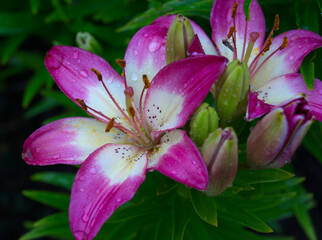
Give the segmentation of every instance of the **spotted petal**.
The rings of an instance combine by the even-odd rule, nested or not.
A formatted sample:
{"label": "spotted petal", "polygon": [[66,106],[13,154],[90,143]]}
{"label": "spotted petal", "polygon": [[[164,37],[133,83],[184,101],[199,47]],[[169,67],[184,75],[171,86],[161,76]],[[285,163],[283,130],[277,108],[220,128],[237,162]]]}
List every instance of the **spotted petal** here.
{"label": "spotted petal", "polygon": [[[45,60],[45,65],[55,81],[60,88],[69,98],[75,102],[77,98],[84,100],[85,104],[110,118],[116,118],[116,121],[126,126],[128,125],[122,121],[118,121],[118,119],[124,120],[124,118],[104,88],[102,84],[98,79],[95,73],[91,71],[92,68],[96,69],[102,74],[103,80],[112,96],[122,109],[125,109],[124,82],[118,73],[116,73],[106,61],[100,57],[94,54],[78,48],[66,46],[55,46],[47,53]],[[88,108],[88,112],[99,119],[106,121],[108,121],[99,114]]]}
{"label": "spotted petal", "polygon": [[[258,70],[252,78],[251,86],[251,90],[256,91],[267,82],[274,78],[286,74],[299,72],[298,71],[304,57],[313,50],[322,46],[322,37],[317,34],[310,31],[304,30],[293,30],[285,33],[281,34],[274,38],[271,46],[269,51],[265,53],[263,57],[261,57],[257,65]],[[284,37],[288,37],[288,45],[283,49],[278,51],[268,59],[267,59],[270,54],[274,51],[280,47],[283,42]],[[265,60],[265,62],[260,68],[260,66]]]}
{"label": "spotted petal", "polygon": [[146,153],[141,148],[129,145],[106,144],[89,156],[79,170],[76,176],[72,189],[70,206],[69,207],[69,214],[70,226],[73,234],[77,240],[88,240],[93,239],[103,224],[119,206],[128,201],[131,200],[141,183],[145,180],[145,176],[147,161]]}
{"label": "spotted petal", "polygon": [[182,127],[196,108],[197,108],[208,93],[212,84],[221,75],[225,68],[227,61],[225,58],[221,57],[206,55],[208,56],[199,56],[183,59],[170,64],[163,68],[155,77],[152,82],[150,87],[147,92],[144,108],[146,120],[147,120],[153,131],[162,131]]}
{"label": "spotted petal", "polygon": [[258,99],[264,100],[266,104],[277,105],[285,101],[293,98],[299,94],[304,93],[308,96],[308,102],[311,108],[313,114],[317,120],[322,121],[322,82],[316,78],[313,90],[309,91],[303,79],[301,74],[295,73],[293,74],[288,74],[274,78],[257,90],[258,95]]}
{"label": "spotted petal", "polygon": [[238,2],[238,6],[235,19],[236,25],[236,36],[237,58],[241,60],[242,53],[244,46],[245,41],[245,48],[247,48],[247,44],[249,40],[249,34],[252,32],[256,32],[260,34],[259,38],[256,42],[250,58],[250,62],[259,51],[259,49],[264,41],[265,33],[265,19],[262,11],[257,1],[253,0],[250,6],[250,22],[247,23],[247,33],[245,29],[246,23],[243,7],[244,1],[242,0],[216,0],[211,11],[210,21],[212,28],[212,38],[219,52],[219,54],[226,57],[231,61],[233,60],[233,52],[229,48],[224,45],[222,41],[226,39],[230,29],[233,25],[233,20],[231,16],[233,5],[234,7],[235,2]]}
{"label": "spotted petal", "polygon": [[126,143],[127,139],[124,133],[117,129],[112,129],[109,133],[105,133],[106,124],[92,118],[73,117],[59,120],[50,123],[40,128],[28,137],[23,146],[23,151],[22,155],[24,160],[29,164],[34,165],[70,164],[81,164],[93,151],[107,143]]}
{"label": "spotted petal", "polygon": [[[126,74],[128,85],[133,87],[134,91],[134,100],[137,106],[138,106],[140,95],[144,85],[142,79],[143,74],[147,75],[150,81],[151,81],[158,71],[166,65],[165,58],[165,49],[167,32],[175,16],[176,15],[166,15],[156,19],[152,24],[144,27],[135,34],[131,40],[126,51],[125,58],[127,64],[126,69]],[[196,34],[198,35],[203,48],[207,54],[217,55],[214,47],[211,41],[202,29],[195,23],[191,21],[192,26]]]}
{"label": "spotted petal", "polygon": [[188,186],[193,187],[200,190],[206,190],[208,183],[208,176],[206,167],[204,162],[196,146],[183,130],[176,130],[166,133],[161,139],[161,144],[151,153],[149,155],[148,169],[153,169],[158,171],[167,176]]}

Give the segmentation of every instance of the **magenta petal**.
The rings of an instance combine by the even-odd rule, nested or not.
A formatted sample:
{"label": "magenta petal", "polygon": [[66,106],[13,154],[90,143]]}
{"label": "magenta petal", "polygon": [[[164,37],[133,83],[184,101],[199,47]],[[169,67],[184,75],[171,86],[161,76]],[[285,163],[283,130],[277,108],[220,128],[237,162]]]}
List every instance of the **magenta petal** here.
{"label": "magenta petal", "polygon": [[[114,104],[102,84],[98,79],[95,73],[91,71],[92,67],[100,72],[107,87],[118,104],[125,109],[124,82],[118,73],[116,73],[106,61],[100,57],[94,54],[78,48],[66,46],[54,46],[47,54],[45,60],[45,65],[51,75],[61,90],[72,100],[76,103],[76,99],[82,99],[86,105],[93,108],[111,118],[116,117],[124,118]],[[88,112],[97,118],[102,119],[100,115],[88,109]]]}
{"label": "magenta petal", "polygon": [[[246,22],[244,13],[243,8],[244,0],[216,0],[211,11],[210,21],[212,28],[212,38],[218,49],[220,55],[227,57],[230,62],[233,58],[233,52],[222,43],[222,40],[227,39],[227,35],[230,29],[233,25],[233,20],[231,16],[233,5],[234,7],[235,2],[238,2],[238,6],[236,16],[236,40],[238,59],[241,59],[244,44],[245,28]],[[261,46],[264,40],[265,34],[265,21],[264,16],[260,7],[257,1],[253,0],[250,7],[250,21],[247,25],[246,42],[245,48],[247,48],[247,44],[249,40],[249,34],[252,32],[256,32],[260,34],[260,36],[257,40],[255,44],[254,49],[250,58],[250,62],[255,56],[255,54]]]}
{"label": "magenta petal", "polygon": [[248,105],[247,109],[246,116],[247,121],[250,121],[263,115],[268,112],[270,112],[273,108],[275,106],[265,103],[265,101],[258,98],[258,93],[253,93],[249,91],[249,98]]}
{"label": "magenta petal", "polygon": [[303,79],[301,74],[297,73],[293,74],[288,74],[280,76],[271,80],[257,90],[259,99],[264,100],[266,104],[274,105],[278,105],[283,102],[287,100],[292,99],[298,95],[302,93],[306,94],[308,98],[308,102],[313,114],[317,120],[322,121],[322,82],[316,78],[313,90],[309,91]]}
{"label": "magenta petal", "polygon": [[208,93],[211,86],[222,73],[225,69],[227,59],[221,57],[206,55],[208,56],[195,56],[197,57],[183,59],[172,63],[163,68],[155,77],[151,83],[151,85],[147,92],[144,107],[145,115],[147,120],[153,131],[163,131],[180,127],[184,125],[192,113],[197,108]]}
{"label": "magenta petal", "polygon": [[200,41],[198,35],[195,35],[192,41],[188,50],[188,55],[191,56],[205,55],[205,53],[203,49]]}
{"label": "magenta petal", "polygon": [[69,216],[71,231],[77,240],[88,240],[93,239],[103,224],[112,214],[117,208],[127,201],[131,200],[141,183],[145,180],[145,176],[147,161],[146,152],[140,148],[129,145],[106,144],[89,156],[79,170],[76,176],[72,189],[70,206],[69,207]]}
{"label": "magenta petal", "polygon": [[22,157],[28,164],[35,165],[69,164],[75,165],[80,164],[96,149],[107,143],[125,143],[126,139],[125,134],[119,130],[115,129],[109,133],[105,133],[106,124],[92,118],[74,117],[58,120],[50,123],[40,128],[28,137],[23,146],[23,150]]}
{"label": "magenta petal", "polygon": [[257,66],[259,67],[262,62],[266,60],[269,55],[274,51],[280,47],[283,42],[284,37],[288,37],[288,45],[283,49],[278,51],[263,64],[253,77],[251,84],[252,91],[255,91],[266,83],[272,79],[281,75],[298,72],[300,66],[304,57],[313,50],[317,48],[322,47],[322,37],[315,33],[310,31],[304,30],[292,30],[279,35],[273,39],[272,45],[270,46],[270,50],[264,54],[264,56],[259,59]]}
{"label": "magenta petal", "polygon": [[148,169],[153,169],[158,171],[167,176],[188,186],[201,190],[206,190],[208,183],[208,175],[206,167],[201,155],[196,146],[183,130],[176,130],[166,133],[161,139],[161,143],[156,150],[149,156],[149,160]]}

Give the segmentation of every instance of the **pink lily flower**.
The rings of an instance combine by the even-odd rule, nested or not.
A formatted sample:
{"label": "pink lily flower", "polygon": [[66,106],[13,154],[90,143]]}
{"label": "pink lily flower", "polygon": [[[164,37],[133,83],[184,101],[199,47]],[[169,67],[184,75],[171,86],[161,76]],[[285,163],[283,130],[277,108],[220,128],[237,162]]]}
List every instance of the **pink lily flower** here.
{"label": "pink lily flower", "polygon": [[272,39],[273,31],[278,31],[279,19],[276,15],[274,27],[265,41],[265,21],[263,13],[257,1],[253,0],[250,6],[250,23],[246,20],[243,9],[244,0],[216,0],[211,11],[210,21],[212,28],[212,38],[218,51],[219,55],[224,56],[230,60],[237,59],[248,64],[250,75],[250,93],[248,107],[246,117],[249,121],[268,112],[274,107],[287,100],[294,99],[299,93],[305,93],[308,97],[308,101],[313,114],[317,120],[322,121],[322,82],[316,78],[313,91],[309,91],[302,77],[298,72],[300,66],[303,59],[308,53],[317,48],[322,46],[322,37],[315,33],[305,30],[292,30],[281,34]]}
{"label": "pink lily flower", "polygon": [[[76,239],[93,239],[103,224],[119,206],[132,199],[139,186],[145,179],[146,171],[156,170],[169,177],[188,186],[201,190],[207,189],[208,180],[207,169],[196,146],[183,130],[177,129],[183,126],[208,93],[212,84],[224,71],[227,61],[224,57],[210,56],[198,56],[184,59],[165,66],[164,48],[167,29],[161,24],[155,23],[140,30],[131,40],[125,56],[126,61],[119,60],[119,64],[123,67],[123,77],[116,73],[107,62],[97,55],[74,47],[64,46],[55,46],[48,52],[44,64],[60,88],[68,97],[95,118],[75,117],[63,119],[45,125],[29,136],[23,147],[23,158],[28,164],[37,165],[66,164],[82,164],[75,178],[72,189],[69,210],[69,217],[71,229]],[[208,37],[202,32],[201,43]]]}

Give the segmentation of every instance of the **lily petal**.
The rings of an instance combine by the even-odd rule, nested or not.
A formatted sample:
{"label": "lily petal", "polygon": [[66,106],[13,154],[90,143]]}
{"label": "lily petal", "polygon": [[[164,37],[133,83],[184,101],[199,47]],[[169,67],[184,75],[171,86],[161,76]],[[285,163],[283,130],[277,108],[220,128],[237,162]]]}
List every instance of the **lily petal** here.
{"label": "lily petal", "polygon": [[[167,32],[175,16],[176,15],[166,15],[156,19],[152,24],[142,28],[134,35],[129,44],[125,54],[126,70],[127,83],[134,89],[134,96],[133,96],[136,106],[139,106],[140,95],[144,86],[142,79],[143,74],[147,75],[147,76],[151,82],[154,77],[158,72],[158,71],[166,65],[165,56],[165,49]],[[206,54],[217,55],[215,48],[205,32],[195,23],[190,20],[195,33],[198,34],[201,43]]]}
{"label": "lily petal", "polygon": [[161,143],[153,152],[149,153],[148,169],[154,169],[171,178],[184,184],[197,189],[202,190],[206,190],[208,183],[208,176],[206,167],[201,155],[196,146],[183,130],[175,130],[165,134],[161,139]]}
{"label": "lily petal", "polygon": [[322,83],[319,79],[315,79],[314,87],[312,91],[309,91],[305,83],[301,74],[297,73],[288,74],[277,77],[271,80],[257,90],[258,95],[258,99],[264,100],[266,104],[277,105],[285,101],[293,98],[302,93],[306,94],[308,98],[308,102],[311,108],[313,114],[317,120],[322,121]]}
{"label": "lily petal", "polygon": [[[101,73],[105,84],[113,97],[120,106],[121,108],[125,109],[124,82],[120,75],[114,71],[108,63],[102,58],[94,54],[78,48],[66,46],[55,46],[47,53],[44,64],[59,87],[70,99],[76,103],[76,99],[82,99],[86,105],[93,108],[97,111],[102,113],[110,118],[116,118],[117,123],[127,125],[121,121],[117,121],[124,118],[111,99],[101,83],[98,79],[95,73],[91,71],[92,67]],[[88,113],[103,121],[108,121],[100,115],[87,108]]]}
{"label": "lily petal", "polygon": [[292,30],[285,33],[281,34],[274,38],[271,46],[269,51],[264,54],[264,56],[260,58],[257,67],[259,67],[267,58],[270,54],[281,46],[283,42],[284,37],[288,37],[288,45],[283,49],[278,51],[273,55],[260,67],[252,78],[251,85],[251,90],[254,92],[266,83],[272,79],[281,75],[298,72],[300,66],[304,57],[313,50],[317,48],[322,47],[322,37],[315,33],[310,31],[304,30]]}
{"label": "lily petal", "polygon": [[197,57],[183,59],[172,63],[163,68],[155,77],[151,83],[151,85],[147,92],[144,108],[145,117],[152,129],[154,131],[158,132],[176,128],[182,127],[196,108],[197,108],[208,93],[211,86],[214,82],[224,71],[227,61],[224,57],[220,57],[208,55],[206,56],[195,56]]}
{"label": "lily petal", "polygon": [[234,7],[235,2],[238,2],[238,6],[235,18],[236,26],[235,25],[236,35],[237,59],[241,59],[243,49],[245,40],[244,41],[244,37],[246,33],[246,39],[245,48],[247,48],[247,44],[249,41],[249,34],[252,32],[256,32],[260,34],[260,36],[257,40],[255,44],[250,58],[250,63],[259,51],[262,44],[264,40],[265,34],[265,19],[262,11],[260,6],[256,0],[253,0],[250,6],[250,22],[247,23],[247,31],[245,34],[245,30],[246,22],[245,17],[243,9],[244,0],[216,0],[211,11],[210,21],[212,28],[212,38],[221,56],[225,56],[227,58],[231,61],[233,60],[233,52],[222,43],[223,40],[227,39],[227,35],[230,29],[233,25],[233,20],[231,16],[233,5]]}
{"label": "lily petal", "polygon": [[28,164],[35,165],[71,164],[74,165],[80,164],[96,149],[108,143],[126,143],[127,139],[124,133],[117,129],[112,129],[109,133],[105,133],[106,124],[92,118],[73,117],[59,120],[50,123],[40,128],[28,137],[23,146],[23,150],[22,157]]}
{"label": "lily petal", "polygon": [[141,183],[145,180],[145,176],[147,161],[146,153],[141,148],[129,145],[106,144],[89,156],[79,170],[76,176],[72,189],[70,206],[69,207],[69,214],[70,226],[73,234],[77,240],[86,240],[93,239],[103,224],[112,214],[117,208],[127,201],[131,200]]}

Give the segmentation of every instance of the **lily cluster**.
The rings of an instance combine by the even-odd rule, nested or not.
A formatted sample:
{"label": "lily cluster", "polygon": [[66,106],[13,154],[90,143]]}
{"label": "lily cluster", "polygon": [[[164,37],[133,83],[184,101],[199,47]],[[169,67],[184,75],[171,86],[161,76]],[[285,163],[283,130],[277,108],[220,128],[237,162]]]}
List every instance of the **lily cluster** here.
{"label": "lily cluster", "polygon": [[[131,199],[145,178],[146,171],[156,170],[169,177],[188,186],[205,192],[211,196],[219,195],[233,183],[238,167],[238,138],[231,125],[243,116],[249,121],[268,113],[251,132],[247,142],[247,160],[250,167],[257,168],[280,167],[289,161],[314,119],[322,120],[322,107],[321,103],[322,85],[317,79],[313,91],[308,91],[298,69],[305,55],[316,48],[322,46],[322,38],[317,34],[303,30],[293,30],[272,38],[274,31],[278,30],[279,20],[276,16],[274,27],[265,41],[265,20],[259,4],[254,0],[250,7],[250,22],[246,19],[242,9],[243,1],[227,0],[216,0],[211,12],[212,42],[197,24],[182,16],[164,16],[157,19],[151,24],[139,30],[130,41],[123,60],[116,60],[122,69],[121,76],[102,58],[90,52],[70,46],[55,46],[46,54],[45,65],[61,90],[74,102],[94,118],[75,117],[58,120],[42,127],[29,136],[23,147],[23,158],[28,164],[37,165],[66,164],[82,164],[75,178],[72,190],[69,211],[70,227],[76,239],[93,239],[103,224],[119,206]],[[210,90],[216,101],[217,111],[207,104],[200,105]],[[181,129],[199,106],[191,121],[190,139],[186,132]]]}

